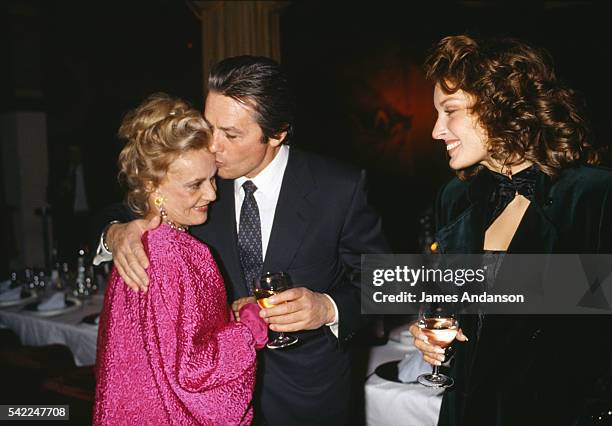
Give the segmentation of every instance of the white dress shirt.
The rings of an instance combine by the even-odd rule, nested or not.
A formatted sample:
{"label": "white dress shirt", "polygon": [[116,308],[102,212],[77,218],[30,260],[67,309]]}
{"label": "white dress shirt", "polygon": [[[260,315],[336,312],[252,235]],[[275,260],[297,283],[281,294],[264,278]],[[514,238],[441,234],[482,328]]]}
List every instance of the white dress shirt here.
{"label": "white dress shirt", "polygon": [[[282,145],[273,160],[258,174],[252,178],[248,178],[244,176],[235,179],[234,184],[235,214],[237,232],[239,232],[241,207],[245,197],[245,193],[242,186],[246,181],[251,180],[258,189],[254,192],[254,197],[257,203],[260,217],[262,244],[262,252],[263,260],[265,260],[268,245],[272,229],[277,204],[285,171],[288,163],[290,147],[286,145]],[[338,328],[339,314],[337,306],[333,299],[327,294],[323,293],[332,303],[335,313],[335,320],[327,324],[334,335],[338,338]]]}
{"label": "white dress shirt", "polygon": [[234,180],[234,194],[237,232],[239,232],[241,207],[245,197],[245,193],[242,186],[246,181],[251,180],[255,185],[257,189],[254,193],[254,197],[257,203],[260,219],[262,243],[262,249],[263,261],[265,258],[273,224],[276,207],[278,200],[285,170],[288,162],[289,154],[289,147],[282,144],[279,150],[271,162],[258,174],[252,178],[248,178],[244,176],[238,178]]}

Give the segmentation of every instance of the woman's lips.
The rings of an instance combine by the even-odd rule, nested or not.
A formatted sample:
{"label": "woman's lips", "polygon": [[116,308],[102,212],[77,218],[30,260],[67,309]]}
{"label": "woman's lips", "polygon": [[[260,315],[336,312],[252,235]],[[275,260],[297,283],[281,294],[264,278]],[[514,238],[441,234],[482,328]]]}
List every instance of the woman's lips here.
{"label": "woman's lips", "polygon": [[195,210],[202,212],[206,212],[208,209],[208,205],[203,205],[205,206],[194,207]]}

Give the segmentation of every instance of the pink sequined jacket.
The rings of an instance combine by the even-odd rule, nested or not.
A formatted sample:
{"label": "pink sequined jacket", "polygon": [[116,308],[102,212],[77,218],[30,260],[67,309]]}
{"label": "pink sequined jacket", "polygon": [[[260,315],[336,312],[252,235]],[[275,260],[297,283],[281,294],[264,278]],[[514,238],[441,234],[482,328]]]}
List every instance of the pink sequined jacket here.
{"label": "pink sequined jacket", "polygon": [[150,281],[148,293],[134,293],[113,269],[100,319],[96,370],[97,382],[93,424],[98,425],[172,424],[181,425],[249,424],[252,419],[251,399],[255,380],[256,348],[264,345],[267,338],[266,324],[258,318],[258,307],[251,303],[241,311],[241,323],[233,321],[227,302],[223,280],[208,248],[190,235],[163,224],[158,228],[145,234],[143,240],[150,263],[148,271]]}

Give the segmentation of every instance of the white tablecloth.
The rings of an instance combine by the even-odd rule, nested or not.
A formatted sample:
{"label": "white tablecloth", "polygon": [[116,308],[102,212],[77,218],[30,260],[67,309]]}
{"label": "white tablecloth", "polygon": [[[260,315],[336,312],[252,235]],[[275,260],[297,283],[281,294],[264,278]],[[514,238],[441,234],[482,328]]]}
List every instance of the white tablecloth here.
{"label": "white tablecloth", "polygon": [[411,344],[401,344],[390,340],[386,345],[372,348],[370,352],[368,367],[368,378],[365,385],[365,402],[366,424],[372,426],[412,426],[437,425],[442,399],[443,390],[435,388],[429,388],[419,384],[406,384],[389,381],[374,374],[376,367],[387,362],[400,360],[407,356],[421,356],[417,349]]}
{"label": "white tablecloth", "polygon": [[12,329],[19,337],[23,345],[40,346],[52,344],[61,344],[69,347],[73,354],[76,366],[94,365],[96,357],[97,326],[86,324],[81,322],[84,317],[91,314],[100,312],[103,304],[103,295],[97,295],[88,300],[84,301],[82,306],[77,309],[66,314],[53,317],[43,317],[37,316],[23,309],[24,306],[8,308],[0,308],[0,327]]}

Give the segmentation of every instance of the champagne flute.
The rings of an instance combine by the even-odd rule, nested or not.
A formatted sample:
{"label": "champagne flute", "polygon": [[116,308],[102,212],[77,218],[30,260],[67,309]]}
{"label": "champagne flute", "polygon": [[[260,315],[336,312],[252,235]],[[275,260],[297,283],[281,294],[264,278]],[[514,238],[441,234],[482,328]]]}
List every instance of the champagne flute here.
{"label": "champagne flute", "polygon": [[[291,280],[288,274],[283,272],[277,272],[273,273],[267,272],[259,278],[254,280],[254,294],[260,307],[265,308],[273,307],[274,305],[269,302],[268,298],[276,294],[291,288]],[[294,344],[298,342],[298,338],[294,336],[288,336],[281,332],[280,332],[277,338],[267,344],[267,347],[271,349],[280,349]]]}
{"label": "champagne flute", "polygon": [[[418,325],[422,332],[427,336],[429,343],[439,346],[445,350],[446,357],[451,344],[454,341],[459,329],[459,324],[456,315],[437,309],[431,310],[422,310],[419,315],[419,320]],[[430,387],[451,387],[455,381],[449,376],[439,373],[439,366],[434,365],[432,373],[418,376],[417,381],[423,385]]]}

